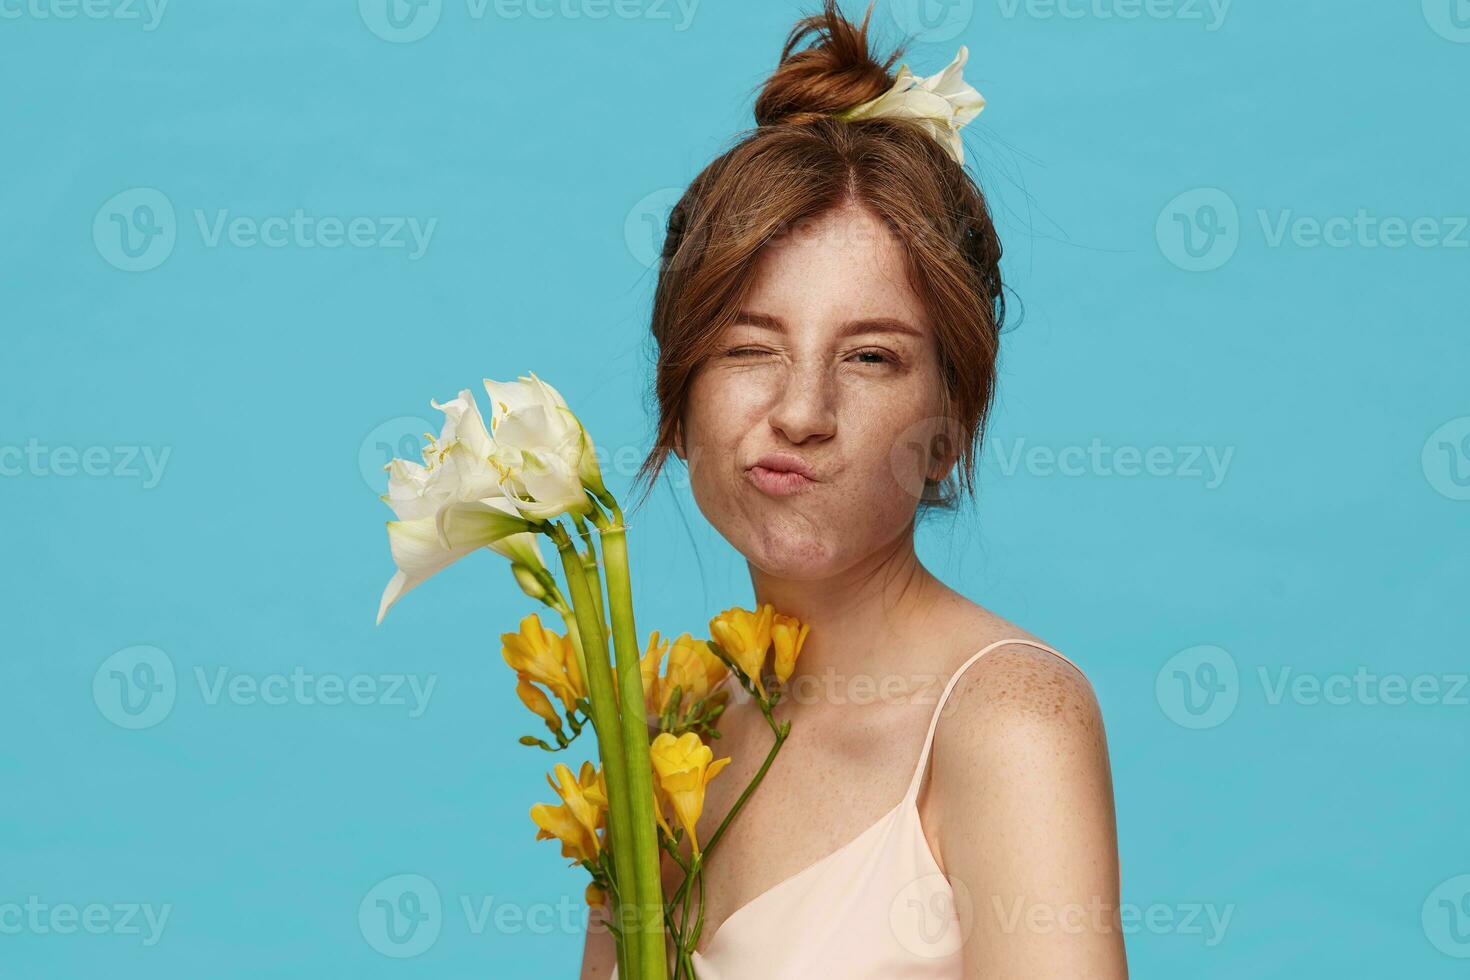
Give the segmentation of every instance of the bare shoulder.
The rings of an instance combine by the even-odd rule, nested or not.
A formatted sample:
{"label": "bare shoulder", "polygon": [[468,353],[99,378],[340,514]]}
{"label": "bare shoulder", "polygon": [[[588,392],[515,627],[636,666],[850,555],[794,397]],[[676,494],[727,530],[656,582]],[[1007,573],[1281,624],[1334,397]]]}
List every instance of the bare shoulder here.
{"label": "bare shoulder", "polygon": [[[991,623],[975,649],[997,644],[961,673],[944,705],[935,731],[929,788],[935,827],[930,842],[950,883],[1012,909],[1032,904],[1049,914],[1098,909],[1083,927],[1059,935],[1014,928],[1004,916],[978,916],[965,952],[966,976],[1084,976],[1120,980],[1128,974],[1117,914],[1120,883],[1112,780],[1101,711],[1091,683],[1062,650],[1006,623],[995,635]],[[1056,653],[1023,643],[995,641],[1019,638],[1040,643]]]}
{"label": "bare shoulder", "polygon": [[[975,635],[975,649],[992,648],[962,671],[942,708],[934,735],[931,790],[941,809],[962,812],[984,796],[988,805],[1026,809],[1042,801],[1068,799],[1098,816],[1112,809],[1110,765],[1102,711],[1092,683],[1065,651],[995,616]],[[1043,648],[1010,640],[1024,640],[1042,644]]]}
{"label": "bare shoulder", "polygon": [[[1002,642],[968,667],[958,679],[943,709],[936,737],[951,741],[977,737],[991,739],[1014,727],[1030,738],[1101,737],[1102,713],[1092,683],[1069,656],[1067,660],[1041,648],[1017,642]],[[1059,653],[1065,653],[1048,644],[1044,644]]]}
{"label": "bare shoulder", "polygon": [[988,847],[978,828],[1006,829],[1011,846],[1021,845],[1020,827],[1037,844],[1060,854],[1062,841],[1071,838],[1085,850],[1114,851],[1111,772],[1101,710],[1091,682],[1062,650],[1015,626],[991,615],[968,640],[987,652],[961,672],[940,710],[933,741],[929,791],[936,808],[942,849],[953,855],[985,855]]}
{"label": "bare shoulder", "polygon": [[973,652],[989,648],[985,654],[962,671],[945,703],[935,735],[937,753],[942,745],[961,746],[979,741],[990,742],[1009,733],[1029,738],[1102,740],[1102,716],[1094,688],[1078,663],[1067,652],[1024,629],[966,600],[959,630],[959,649]]}

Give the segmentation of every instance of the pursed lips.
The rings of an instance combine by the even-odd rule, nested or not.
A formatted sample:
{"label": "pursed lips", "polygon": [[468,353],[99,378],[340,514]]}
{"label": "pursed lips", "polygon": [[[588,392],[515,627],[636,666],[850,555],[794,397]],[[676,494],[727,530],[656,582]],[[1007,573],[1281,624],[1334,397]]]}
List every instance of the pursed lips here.
{"label": "pursed lips", "polygon": [[766,454],[745,470],[747,478],[760,491],[770,496],[788,496],[801,492],[818,482],[810,465],[800,458],[790,454]]}

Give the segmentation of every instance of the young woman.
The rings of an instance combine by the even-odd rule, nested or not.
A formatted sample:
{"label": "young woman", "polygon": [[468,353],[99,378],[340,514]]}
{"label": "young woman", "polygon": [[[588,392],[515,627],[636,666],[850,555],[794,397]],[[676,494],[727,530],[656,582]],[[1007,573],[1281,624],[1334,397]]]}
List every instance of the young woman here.
{"label": "young woman", "polygon": [[[777,717],[792,720],[792,735],[706,868],[706,919],[694,960],[701,980],[792,978],[1121,978],[1127,972],[1117,913],[1119,878],[1109,766],[1102,720],[1089,682],[1063,654],[941,583],[916,557],[913,538],[917,513],[972,489],[974,461],[992,399],[1002,315],[1000,246],[984,200],[944,132],[896,115],[837,116],[890,91],[897,52],[880,64],[868,50],[868,13],[854,26],[828,0],[822,13],[798,22],[754,107],[758,127],[699,174],[671,214],[653,312],[660,425],[644,474],[655,477],[671,452],[686,463],[700,511],[748,561],[756,599],[811,625]],[[734,702],[722,719],[718,754],[734,760],[709,787],[705,818],[715,827],[764,758],[772,735],[753,703]],[[586,941],[582,978],[602,980],[615,972],[612,939],[595,919]],[[953,77],[934,90],[959,92]]]}

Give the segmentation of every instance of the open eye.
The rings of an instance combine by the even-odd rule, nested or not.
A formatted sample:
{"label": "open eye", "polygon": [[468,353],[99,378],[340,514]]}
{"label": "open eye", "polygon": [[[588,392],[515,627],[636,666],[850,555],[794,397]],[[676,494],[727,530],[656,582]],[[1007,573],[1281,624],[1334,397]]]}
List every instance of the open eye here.
{"label": "open eye", "polygon": [[885,350],[873,348],[867,348],[853,353],[850,357],[857,358],[864,358],[859,363],[878,365],[894,363],[895,359]]}

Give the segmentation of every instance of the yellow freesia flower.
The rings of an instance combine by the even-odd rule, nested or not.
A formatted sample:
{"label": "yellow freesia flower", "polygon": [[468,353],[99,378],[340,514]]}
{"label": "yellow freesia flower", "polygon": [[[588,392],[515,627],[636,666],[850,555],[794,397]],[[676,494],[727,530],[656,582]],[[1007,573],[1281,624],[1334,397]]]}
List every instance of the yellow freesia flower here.
{"label": "yellow freesia flower", "polygon": [[660,713],[667,708],[675,688],[682,688],[682,698],[692,703],[707,697],[716,690],[729,675],[729,669],[710,648],[707,641],[694,639],[687,631],[673,641],[668,653],[667,669],[660,683]]}
{"label": "yellow freesia flower", "polygon": [[560,731],[563,726],[563,720],[544,692],[533,684],[525,673],[518,673],[517,694],[525,705],[536,714],[544,719],[549,729],[554,733]]}
{"label": "yellow freesia flower", "polygon": [[664,656],[669,647],[669,641],[660,639],[660,632],[655,630],[651,632],[647,648],[640,661],[641,678],[645,702],[645,710],[649,716],[657,716],[662,712],[666,697],[662,694],[659,673]]}
{"label": "yellow freesia flower", "polygon": [[711,636],[739,667],[746,676],[751,679],[762,696],[766,694],[761,677],[767,653],[771,643],[771,627],[775,609],[767,602],[761,605],[758,614],[739,607],[727,609],[710,620]]}
{"label": "yellow freesia flower", "polygon": [[713,652],[706,641],[696,641],[687,631],[671,642],[661,638],[659,631],[653,631],[640,665],[646,710],[651,720],[660,716],[670,707],[675,688],[681,688],[681,704],[673,707],[682,708],[683,701],[693,702],[710,695],[729,674],[729,669]]}
{"label": "yellow freesia flower", "polygon": [[809,624],[804,624],[794,617],[774,614],[771,631],[774,648],[774,670],[779,682],[784,684],[791,674],[809,629]]}
{"label": "yellow freesia flower", "polygon": [[562,855],[576,862],[596,860],[602,844],[597,831],[606,826],[607,801],[605,780],[601,771],[585,760],[577,777],[564,763],[555,765],[555,781],[548,775],[548,782],[563,802],[559,805],[539,803],[531,806],[530,815],[539,828],[536,839],[559,839],[562,844]]}
{"label": "yellow freesia flower", "polygon": [[591,882],[587,885],[584,895],[586,902],[589,906],[606,906],[607,894],[596,882]]}
{"label": "yellow freesia flower", "polygon": [[[701,852],[695,830],[703,808],[706,786],[731,760],[728,756],[714,761],[712,750],[692,731],[677,737],[664,731],[654,739],[649,749],[657,784],[672,808],[676,817],[688,836],[694,853]],[[655,807],[656,813],[660,813],[661,807]]]}
{"label": "yellow freesia flower", "polygon": [[578,698],[587,696],[586,686],[570,639],[544,628],[537,614],[531,613],[521,620],[518,633],[501,633],[503,657],[508,665],[527,680],[544,686],[561,701],[567,710],[572,710]]}

